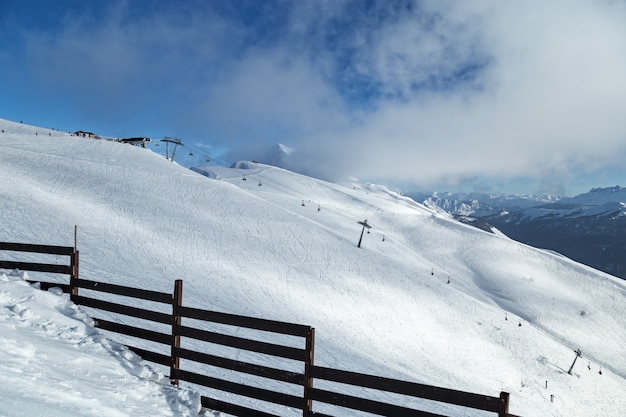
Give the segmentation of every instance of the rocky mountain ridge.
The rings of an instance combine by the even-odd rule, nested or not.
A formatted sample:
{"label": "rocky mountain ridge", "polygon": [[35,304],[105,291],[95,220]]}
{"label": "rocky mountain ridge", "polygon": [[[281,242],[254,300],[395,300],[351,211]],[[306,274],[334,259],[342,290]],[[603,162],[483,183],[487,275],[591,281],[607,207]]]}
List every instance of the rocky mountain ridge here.
{"label": "rocky mountain ridge", "polygon": [[472,193],[412,193],[406,194],[431,208],[437,208],[454,216],[458,220],[491,232],[498,230],[511,238],[535,247],[553,250],[572,259],[616,276],[626,279],[626,261],[624,257],[626,250],[626,188],[616,186],[604,188],[594,188],[587,193],[569,198],[554,196],[528,196],[518,195],[512,196]]}

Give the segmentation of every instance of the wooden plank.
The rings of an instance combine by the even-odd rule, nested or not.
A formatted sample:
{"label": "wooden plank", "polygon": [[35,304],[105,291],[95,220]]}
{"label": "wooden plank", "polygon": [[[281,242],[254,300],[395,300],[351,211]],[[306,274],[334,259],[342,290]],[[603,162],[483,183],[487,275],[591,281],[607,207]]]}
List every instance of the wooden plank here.
{"label": "wooden plank", "polygon": [[294,348],[286,346],[252,340],[193,328],[185,326],[179,326],[179,333],[181,336],[190,337],[195,339],[230,347],[236,348],[293,360],[304,361],[306,358],[306,351],[303,349]]}
{"label": "wooden plank", "polygon": [[301,409],[302,401],[302,397],[250,386],[243,384],[198,374],[180,369],[175,369],[172,377],[181,380],[210,388],[264,401],[271,403],[299,409]]}
{"label": "wooden plank", "polygon": [[185,317],[223,324],[282,334],[304,337],[306,336],[311,327],[309,326],[284,322],[263,319],[236,315],[181,306],[180,310],[180,314]]}
{"label": "wooden plank", "polygon": [[54,264],[36,263],[27,262],[7,261],[2,260],[0,263],[0,269],[18,269],[24,271],[45,272],[52,273],[65,274],[70,275],[72,271],[71,266],[67,265]]}
{"label": "wooden plank", "polygon": [[159,343],[169,346],[170,340],[170,335],[136,327],[113,322],[104,319],[94,318],[95,327],[121,334]]}
{"label": "wooden plank", "polygon": [[[498,412],[498,416],[501,417],[508,417],[509,415],[508,410],[509,412],[509,400],[510,394],[507,392],[502,391],[500,394],[500,407]],[[580,357],[580,350],[576,352]]]}
{"label": "wooden plank", "polygon": [[[178,330],[181,325],[182,319],[178,311],[182,304],[183,280],[176,280],[175,282],[172,305],[171,337],[170,348],[170,375],[174,375],[174,369],[178,369],[180,366],[180,357],[175,353],[177,348],[180,348],[181,337],[179,334]],[[180,385],[178,379],[172,378],[171,383],[176,386]]]}
{"label": "wooden plank", "polygon": [[387,416],[420,417],[445,417],[445,416],[428,412],[390,404],[372,400],[365,399],[344,394],[341,394],[315,388],[312,388],[310,394],[313,400],[342,407],[366,412],[378,415]]}
{"label": "wooden plank", "polygon": [[177,348],[173,353],[181,358],[221,368],[280,381],[286,382],[303,386],[304,384],[304,375],[299,373],[263,366],[230,359],[212,355],[181,348]]}
{"label": "wooden plank", "polygon": [[170,357],[167,355],[162,354],[150,351],[140,348],[132,346],[127,346],[129,350],[130,350],[140,356],[143,360],[162,365],[169,367]]}
{"label": "wooden plank", "polygon": [[75,285],[80,288],[130,297],[152,301],[168,304],[172,304],[172,295],[167,293],[135,288],[113,284],[99,282],[82,279],[77,279]]}
{"label": "wooden plank", "polygon": [[280,417],[277,415],[271,414],[226,402],[203,396],[201,396],[201,406],[210,410],[220,412],[239,417]]}
{"label": "wooden plank", "polygon": [[56,287],[61,288],[64,293],[69,293],[70,291],[70,287],[68,284],[64,284],[44,281],[30,280],[26,281],[32,284],[39,284],[39,289],[46,291],[50,289],[50,288],[54,288]]}
{"label": "wooden plank", "polygon": [[442,402],[487,411],[498,412],[500,407],[500,398],[444,388],[398,380],[376,376],[315,366],[312,371],[313,378],[331,381],[390,392]]}
{"label": "wooden plank", "polygon": [[313,385],[312,369],[314,365],[315,337],[315,329],[311,328],[307,334],[305,350],[306,354],[304,374],[303,405],[303,416],[309,415],[312,411],[313,403],[310,397],[310,391]]}
{"label": "wooden plank", "polygon": [[[79,251],[75,250],[71,257],[70,256],[71,261],[70,263],[72,268],[72,272],[70,276],[70,301],[73,296],[78,296],[78,287],[74,284],[79,277]],[[75,243],[76,241],[76,227],[75,229]]]}
{"label": "wooden plank", "polygon": [[89,307],[133,317],[139,318],[163,324],[170,325],[172,319],[170,314],[158,312],[111,302],[83,296],[73,296],[72,301],[79,305]]}
{"label": "wooden plank", "polygon": [[23,252],[40,253],[56,255],[71,255],[75,249],[72,247],[59,246],[51,245],[25,244],[22,243],[0,242],[0,250],[16,251]]}

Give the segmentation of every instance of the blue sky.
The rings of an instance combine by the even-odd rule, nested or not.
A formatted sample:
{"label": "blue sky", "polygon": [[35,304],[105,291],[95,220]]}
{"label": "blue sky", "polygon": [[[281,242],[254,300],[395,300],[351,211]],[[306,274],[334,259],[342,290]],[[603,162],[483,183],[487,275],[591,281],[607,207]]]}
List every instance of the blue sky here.
{"label": "blue sky", "polygon": [[279,141],[295,150],[293,157],[302,171],[332,180],[349,176],[411,190],[522,192],[576,195],[596,186],[626,185],[626,3],[622,0],[588,0],[504,2],[499,1],[319,0],[177,1],[161,0],[0,0],[0,117],[67,131],[88,130],[110,137],[147,136],[157,139],[168,135],[226,160],[250,159]]}

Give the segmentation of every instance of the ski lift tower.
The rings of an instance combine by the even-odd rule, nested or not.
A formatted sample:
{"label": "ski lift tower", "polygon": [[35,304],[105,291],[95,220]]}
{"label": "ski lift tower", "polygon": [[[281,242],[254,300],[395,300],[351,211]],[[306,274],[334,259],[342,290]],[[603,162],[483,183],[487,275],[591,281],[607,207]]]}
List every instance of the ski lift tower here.
{"label": "ski lift tower", "polygon": [[359,241],[357,247],[360,248],[364,232],[367,227],[368,231],[368,234],[371,227],[367,222],[367,220],[363,220],[365,221],[358,221],[357,223],[363,226]]}
{"label": "ski lift tower", "polygon": [[[175,153],[177,146],[184,146],[181,141],[180,139],[172,139],[168,137],[166,137],[160,141],[166,143],[166,159],[170,160],[172,163],[174,160]],[[173,150],[171,160],[169,157],[169,146],[170,142],[174,144],[174,148]]]}

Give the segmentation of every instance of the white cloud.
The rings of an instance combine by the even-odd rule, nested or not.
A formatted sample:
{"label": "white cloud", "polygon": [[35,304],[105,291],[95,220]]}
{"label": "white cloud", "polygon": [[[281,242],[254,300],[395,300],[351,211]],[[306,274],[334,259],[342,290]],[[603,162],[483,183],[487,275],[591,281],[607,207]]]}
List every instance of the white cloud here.
{"label": "white cloud", "polygon": [[274,144],[279,141],[290,141],[295,138],[336,129],[345,124],[345,111],[341,97],[321,76],[312,69],[307,60],[289,54],[282,50],[266,50],[253,51],[241,59],[227,64],[229,71],[223,71],[221,76],[205,90],[206,103],[198,109],[204,114],[196,114],[209,122],[213,129],[234,142]]}
{"label": "white cloud", "polygon": [[152,123],[159,129],[170,127],[192,141],[205,139],[213,145],[248,148],[280,141],[296,149],[307,172],[331,176],[348,175],[427,186],[445,183],[458,184],[477,177],[540,178],[552,184],[619,164],[626,155],[626,127],[622,121],[626,100],[626,4],[615,0],[503,2],[487,0],[468,3],[445,1],[374,3],[370,9],[352,1],[278,2],[261,8],[259,19],[251,10],[225,14],[201,4],[135,11],[128,2],[113,3],[100,20],[70,13],[55,32],[25,31],[26,72],[44,94],[73,96],[78,111],[117,125]]}
{"label": "white cloud", "polygon": [[[472,58],[462,54],[449,57],[443,51],[447,48],[438,34],[450,26],[472,28],[455,32],[445,43],[471,44],[470,40],[483,42],[475,46],[481,56],[488,57],[488,65],[479,76],[478,83],[451,90],[433,91],[419,90],[408,99],[383,101],[367,121],[346,135],[327,138],[327,146],[343,140],[342,149],[352,149],[353,158],[348,166],[341,151],[334,164],[361,176],[427,184],[444,180],[452,182],[476,176],[521,177],[553,176],[568,180],[571,171],[591,171],[605,164],[614,164],[626,155],[626,130],[622,113],[626,103],[626,28],[623,24],[626,11],[623,3],[595,2],[548,3],[484,3],[482,11],[448,10],[454,18],[453,22],[437,22],[441,29],[427,32],[419,28],[399,30],[411,26],[409,22],[382,31],[392,35],[380,37],[374,48],[379,59],[373,71],[388,89],[406,91],[410,83],[439,69],[445,71]],[[323,159],[333,158],[332,151],[327,151]],[[406,59],[398,61],[398,54]]]}

